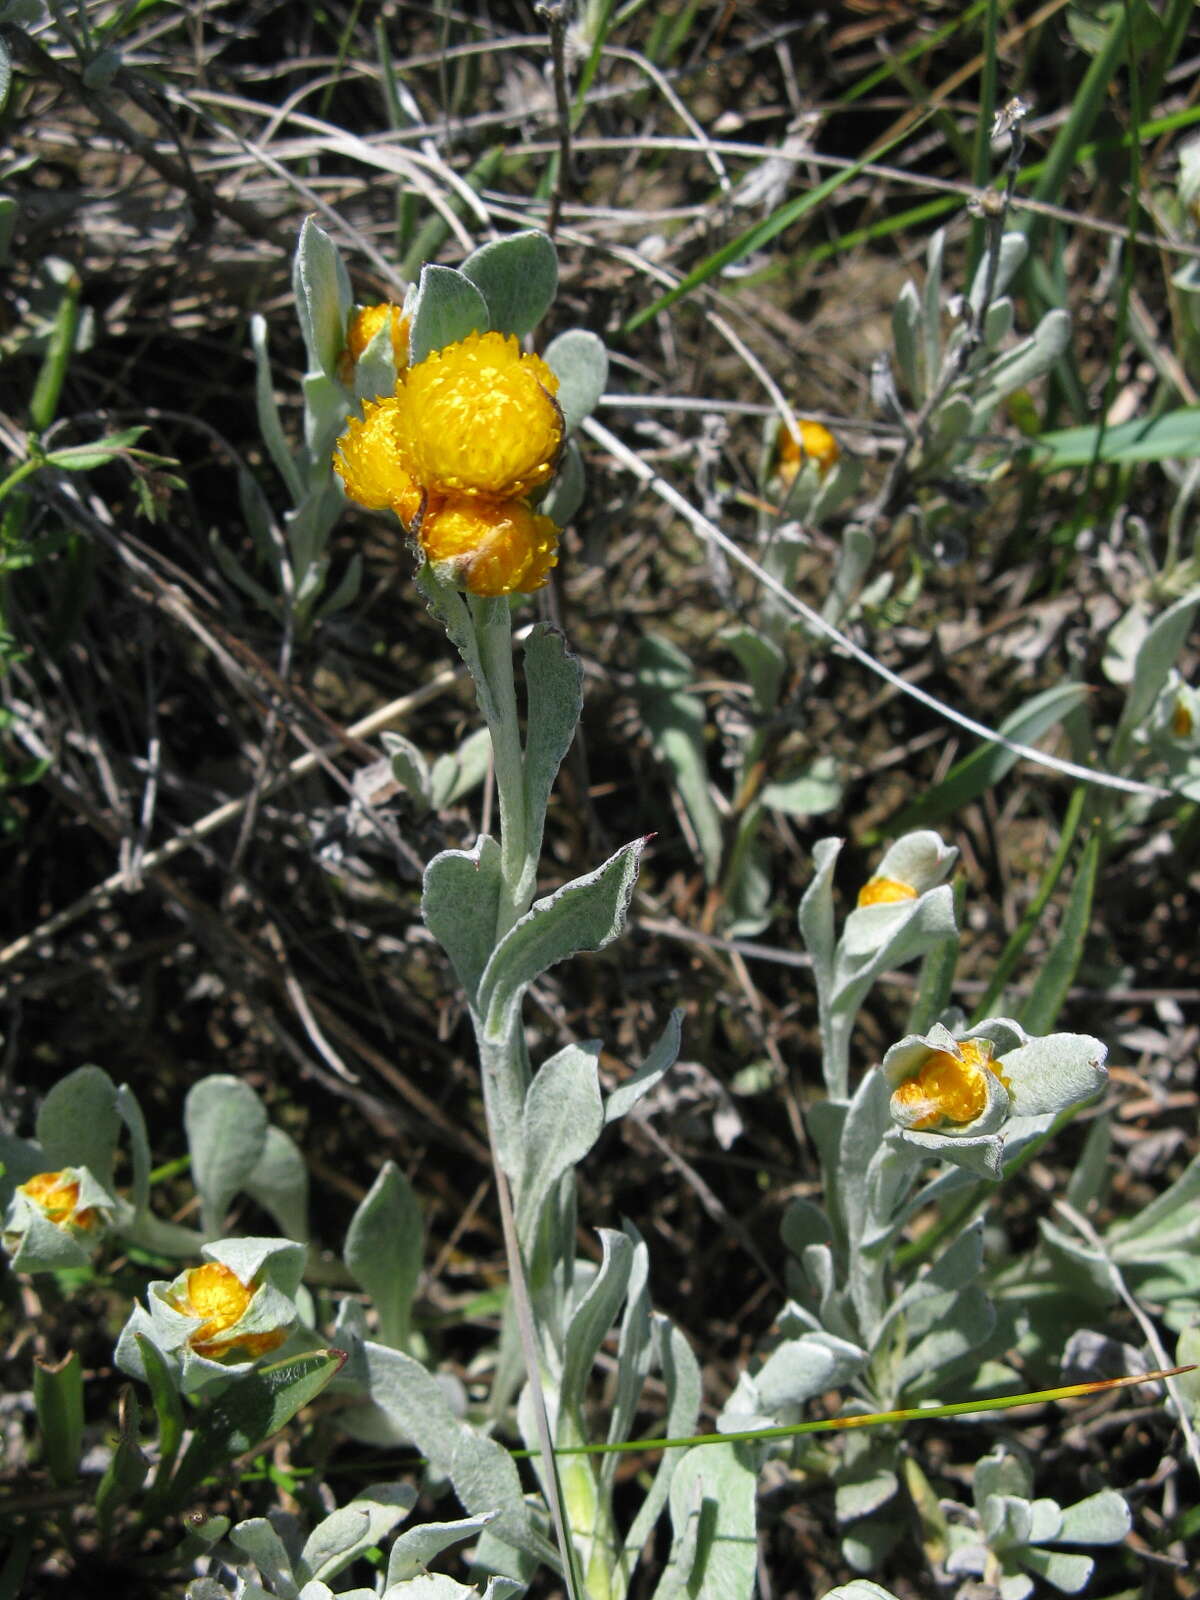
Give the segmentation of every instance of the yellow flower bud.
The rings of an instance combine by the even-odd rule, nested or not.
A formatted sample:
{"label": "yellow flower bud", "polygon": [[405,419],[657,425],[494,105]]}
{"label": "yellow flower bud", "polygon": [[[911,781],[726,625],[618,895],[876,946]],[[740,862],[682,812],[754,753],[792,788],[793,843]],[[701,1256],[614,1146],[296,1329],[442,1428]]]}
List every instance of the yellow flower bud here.
{"label": "yellow flower bud", "polygon": [[897,903],[918,898],[918,891],[913,886],[895,879],[877,876],[869,880],[860,891],[856,903],[860,907]]}
{"label": "yellow flower bud", "polygon": [[774,475],[789,487],[806,461],[811,459],[817,463],[820,479],[824,479],[840,458],[840,449],[832,433],[822,425],[811,420],[801,418],[792,420],[800,437],[798,443],[788,426],[781,422],[777,431]]}
{"label": "yellow flower bud", "polygon": [[396,304],[382,303],[358,308],[350,319],[344,348],[338,362],[338,378],[348,387],[353,383],[355,365],[382,326],[390,321],[392,350],[397,372],[402,371],[408,365],[410,320]]}
{"label": "yellow flower bud", "polygon": [[254,1294],[253,1286],[245,1285],[228,1266],[212,1261],[184,1274],[184,1288],[166,1296],[167,1302],[184,1315],[202,1319],[201,1324],[188,1338],[188,1344],[196,1355],[217,1361],[235,1349],[245,1352],[243,1359],[253,1359],[280,1346],[287,1338],[287,1329],[277,1329],[259,1333],[243,1333],[230,1338],[222,1338],[244,1315]]}
{"label": "yellow flower bud", "polygon": [[530,593],[545,585],[549,570],[557,561],[558,530],[551,518],[534,513],[522,500],[489,501],[481,499],[452,498],[421,518],[419,536],[421,545],[430,563],[471,592],[482,597],[497,597],[516,592]]}

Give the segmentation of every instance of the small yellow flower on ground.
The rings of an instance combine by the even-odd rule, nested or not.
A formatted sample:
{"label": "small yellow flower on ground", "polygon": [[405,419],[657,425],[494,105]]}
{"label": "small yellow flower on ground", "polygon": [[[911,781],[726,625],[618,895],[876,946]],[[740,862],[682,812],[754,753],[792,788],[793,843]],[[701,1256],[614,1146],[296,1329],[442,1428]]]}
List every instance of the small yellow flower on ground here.
{"label": "small yellow flower on ground", "polygon": [[551,518],[536,514],[521,500],[490,501],[454,497],[421,519],[420,544],[434,569],[443,569],[452,580],[480,597],[497,597],[516,592],[529,593],[543,586],[557,559],[558,530]]}
{"label": "small yellow flower on ground", "polygon": [[213,1360],[219,1360],[236,1348],[244,1353],[244,1359],[251,1359],[275,1349],[285,1341],[288,1331],[280,1329],[259,1333],[245,1333],[229,1338],[220,1337],[236,1325],[245,1314],[254,1293],[253,1286],[245,1285],[230,1268],[218,1262],[210,1262],[186,1272],[184,1289],[168,1296],[168,1303],[184,1315],[202,1319],[201,1326],[188,1336],[188,1344],[195,1354]]}
{"label": "small yellow flower on ground", "polygon": [[789,487],[806,461],[811,459],[817,463],[820,479],[824,479],[840,458],[840,449],[832,433],[822,425],[808,419],[796,418],[792,420],[799,437],[798,442],[786,423],[781,422],[777,431],[774,475]]}
{"label": "small yellow flower on ground", "polygon": [[347,331],[345,346],[338,362],[338,377],[347,387],[353,383],[355,365],[384,323],[390,322],[392,352],[398,372],[408,365],[410,320],[399,305],[388,303],[359,307],[351,317]]}
{"label": "small yellow flower on ground", "polygon": [[89,1231],[97,1227],[101,1220],[96,1209],[91,1207],[79,1209],[80,1183],[68,1170],[38,1174],[19,1186],[19,1191],[36,1205],[50,1222],[60,1227]]}

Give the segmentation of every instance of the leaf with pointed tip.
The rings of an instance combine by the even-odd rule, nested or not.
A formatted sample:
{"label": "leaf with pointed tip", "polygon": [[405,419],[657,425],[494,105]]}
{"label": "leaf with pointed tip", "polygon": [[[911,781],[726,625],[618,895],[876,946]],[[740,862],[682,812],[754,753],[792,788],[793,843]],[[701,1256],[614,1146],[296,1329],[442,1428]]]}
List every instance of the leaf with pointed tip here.
{"label": "leaf with pointed tip", "polygon": [[346,1234],[343,1255],[346,1266],[371,1299],[378,1315],[380,1343],[401,1348],[407,1340],[413,1299],[419,1278],[423,1246],[423,1229],[420,1209],[411,1186],[395,1163],[386,1162],[355,1213]]}
{"label": "leaf with pointed tip", "polygon": [[292,1138],[279,1128],[268,1125],[262,1150],[257,1163],[242,1183],[242,1190],[274,1217],[285,1237],[300,1242],[308,1240],[308,1170],[302,1153]]}
{"label": "leaf with pointed tip", "polygon": [[329,379],[336,379],[337,363],[343,349],[352,299],[348,275],[340,253],[330,237],[310,216],[302,225],[293,266],[293,283],[301,329],[308,355],[309,373],[319,372]]}
{"label": "leaf with pointed tip", "polygon": [[525,642],[523,660],[528,705],[524,779],[527,825],[527,850],[535,859],[540,853],[545,814],[551,790],[561,764],[571,745],[582,709],[582,665],[571,651],[562,632],[543,622],[534,626]]}
{"label": "leaf with pointed tip", "polygon": [[381,1542],[415,1505],[418,1493],[413,1486],[403,1483],[373,1484],[358,1492],[352,1500],[326,1517],[309,1535],[297,1564],[297,1574],[302,1582],[314,1579],[327,1581],[335,1577],[367,1550]]}
{"label": "leaf with pointed tip", "polygon": [[233,1459],[260,1445],[286,1424],[305,1405],[311,1402],[332,1380],[346,1360],[343,1351],[321,1350],[264,1367],[258,1367],[233,1383],[204,1413],[204,1426],[196,1430],[171,1482],[171,1498],[176,1506],[183,1504],[206,1477],[221,1469]]}
{"label": "leaf with pointed tip", "polygon": [[645,842],[641,838],[622,847],[599,868],[534,903],[530,911],[510,930],[492,955],[479,981],[477,1010],[484,1016],[487,1035],[494,1040],[508,1038],[526,989],[551,967],[578,952],[599,950],[613,940],[623,928]]}
{"label": "leaf with pointed tip", "polygon": [[656,1593],[656,1600],[740,1600],[749,1600],[754,1591],[757,1562],[755,1519],[756,1473],[749,1464],[752,1458],[742,1445],[693,1447],[685,1452],[671,1484],[670,1505],[675,1538],[668,1566]]}
{"label": "leaf with pointed tip", "polygon": [[523,1120],[524,1161],[516,1198],[517,1229],[527,1255],[532,1259],[539,1218],[545,1199],[561,1176],[580,1162],[591,1149],[604,1124],[598,1080],[597,1065],[599,1043],[586,1045],[569,1044],[540,1066],[526,1093]]}
{"label": "leaf with pointed tip", "polygon": [[496,1512],[490,1511],[472,1517],[445,1522],[425,1523],[399,1533],[390,1549],[385,1585],[386,1590],[419,1574],[445,1550],[457,1543],[473,1538],[496,1519]]}
{"label": "leaf with pointed tip", "polygon": [[439,853],[426,866],[422,899],[422,912],[426,925],[445,950],[470,1004],[476,1006],[476,994],[483,973],[493,955],[501,885],[500,847],[489,835],[481,835],[470,851],[452,850]]}
{"label": "leaf with pointed tip", "polygon": [[629,1285],[634,1249],[632,1242],[625,1234],[609,1229],[599,1229],[603,1258],[585,1294],[574,1311],[565,1338],[560,1386],[560,1415],[577,1412],[582,1406],[585,1390],[598,1351],[614,1322]]}
{"label": "leaf with pointed tip", "polygon": [[665,1027],[638,1070],[610,1093],[605,1102],[604,1113],[605,1124],[609,1124],[627,1114],[638,1101],[660,1081],[676,1060],[681,1046],[683,1011],[677,1007],[671,1014]]}

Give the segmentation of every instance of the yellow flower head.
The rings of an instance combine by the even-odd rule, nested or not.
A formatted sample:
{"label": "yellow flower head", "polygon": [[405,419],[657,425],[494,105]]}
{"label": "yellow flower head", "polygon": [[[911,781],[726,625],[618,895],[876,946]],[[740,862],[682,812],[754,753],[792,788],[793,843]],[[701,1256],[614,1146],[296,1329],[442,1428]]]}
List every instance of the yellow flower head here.
{"label": "yellow flower head", "polygon": [[811,459],[817,463],[820,479],[824,479],[840,458],[840,449],[832,433],[822,425],[811,420],[801,418],[792,420],[800,437],[798,443],[787,425],[781,422],[777,431],[774,475],[789,487],[806,461]]}
{"label": "yellow flower head", "polygon": [[396,442],[394,398],[364,402],[362,418],[349,417],[346,430],[339,439],[333,465],[342,480],[348,496],[368,509],[392,509],[406,525],[414,520],[421,506],[422,491],[405,469]]}
{"label": "yellow flower head", "polygon": [[98,1227],[101,1222],[100,1214],[95,1207],[79,1208],[80,1183],[69,1170],[37,1174],[20,1186],[19,1191],[35,1204],[51,1223],[59,1227],[88,1232]]}
{"label": "yellow flower head", "polygon": [[1171,732],[1177,739],[1185,739],[1191,736],[1194,726],[1194,721],[1191,709],[1183,696],[1178,696],[1171,713],[1170,724]]}
{"label": "yellow flower head", "polygon": [[558,529],[550,517],[536,514],[521,500],[490,501],[453,497],[421,518],[419,538],[424,554],[435,567],[451,562],[440,574],[481,597],[497,597],[516,592],[529,593],[542,587],[557,559]]}
{"label": "yellow flower head", "polygon": [[892,1116],[905,1127],[920,1130],[936,1129],[947,1124],[966,1125],[981,1116],[989,1102],[989,1078],[998,1078],[1007,1089],[1007,1079],[992,1060],[993,1045],[989,1039],[966,1039],[957,1046],[957,1055],[948,1051],[933,1051],[915,1076],[902,1081],[894,1091],[891,1100]]}
{"label": "yellow flower head", "polygon": [[399,305],[388,303],[359,307],[350,318],[345,345],[338,362],[338,378],[348,387],[353,383],[355,365],[385,322],[390,322],[392,351],[397,371],[403,371],[408,362],[410,320]]}
{"label": "yellow flower head", "polygon": [[202,1319],[201,1324],[188,1338],[188,1344],[196,1355],[217,1361],[235,1349],[244,1350],[246,1359],[253,1359],[278,1347],[288,1337],[285,1328],[258,1333],[242,1333],[230,1338],[222,1338],[246,1313],[254,1292],[253,1286],[245,1285],[230,1268],[220,1263],[211,1262],[184,1273],[184,1288],[167,1296],[168,1303],[184,1315]]}
{"label": "yellow flower head", "polygon": [[857,906],[862,907],[897,903],[918,898],[918,890],[910,884],[887,877],[877,876],[870,879],[860,890],[857,899]]}
{"label": "yellow flower head", "polygon": [[539,357],[522,353],[515,337],[490,332],[475,333],[436,352],[403,373],[391,405],[396,455],[411,479],[432,494],[477,496],[493,500],[521,498],[550,479],[563,437],[563,419],[553,399],[559,379]]}

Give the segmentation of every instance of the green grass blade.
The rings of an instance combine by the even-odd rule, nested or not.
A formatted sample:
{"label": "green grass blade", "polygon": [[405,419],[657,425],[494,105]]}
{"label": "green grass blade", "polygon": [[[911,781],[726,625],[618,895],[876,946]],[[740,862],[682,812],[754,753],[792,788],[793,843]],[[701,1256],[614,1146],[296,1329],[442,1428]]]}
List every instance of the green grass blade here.
{"label": "green grass blade", "polygon": [[[1069,114],[1043,163],[1033,193],[1033,199],[1056,204],[1061,202],[1067,179],[1080,157],[1087,138],[1104,107],[1112,81],[1124,61],[1126,46],[1127,22],[1125,13],[1116,14],[1100,50],[1093,59],[1076,94]],[[1026,215],[1022,225],[1032,249],[1042,233],[1046,220],[1035,212]]]}
{"label": "green grass blade", "polygon": [[1042,458],[1035,454],[1035,463],[1047,472],[1089,464],[1093,458],[1103,463],[1125,463],[1173,459],[1184,460],[1200,457],[1200,407],[1185,407],[1168,412],[1156,418],[1139,418],[1102,430],[1098,424],[1060,430],[1038,436],[1034,442],[1038,450],[1047,449],[1050,456]]}
{"label": "green grass blade", "polygon": [[[988,0],[982,27],[983,53],[983,68],[980,81],[979,106],[971,168],[973,183],[981,190],[988,186],[992,172],[991,131],[995,113],[997,74],[996,44],[998,24],[998,0]],[[982,217],[973,219],[969,239],[967,281],[971,282],[984,250],[986,225]]]}
{"label": "green grass blade", "polygon": [[[818,1433],[831,1432],[1007,1410],[1027,1405],[1039,1405],[1087,1396],[1101,1391],[1170,1378],[1196,1368],[1186,1366],[999,1397],[857,1415],[845,1415],[754,1430],[703,1434],[680,1438],[639,1439],[583,1445],[556,1450],[557,1455],[600,1455],[612,1453],[640,1453],[652,1450],[741,1442],[751,1443]],[[514,1449],[513,1457],[525,1459],[536,1452]]]}
{"label": "green grass blade", "polygon": [[[890,57],[867,74],[841,96],[841,105],[845,107],[862,98],[893,75],[897,63],[906,64],[928,54],[961,29],[967,27],[989,4],[989,0],[976,0],[973,4],[952,20],[921,39],[914,45],[896,55]],[[1005,10],[1010,9],[1010,1]]]}
{"label": "green grass blade", "polygon": [[[1016,753],[1003,744],[994,743],[980,746],[954,765],[944,779],[919,800],[904,810],[894,823],[897,833],[930,826],[961,809],[1000,781],[1016,763]],[[997,730],[1004,738],[1015,743],[1032,745],[1061,720],[1079,707],[1092,692],[1085,683],[1064,683],[1042,692],[1004,719]]]}
{"label": "green grass blade", "polygon": [[1067,864],[1079,826],[1088,789],[1086,785],[1077,785],[1070,798],[1056,852],[1019,924],[1010,937],[994,968],[988,988],[971,1018],[973,1026],[993,1014],[993,1009],[1038,924]]}
{"label": "green grass blade", "polygon": [[832,175],[806,194],[797,197],[778,208],[771,216],[729,241],[701,263],[678,284],[655,302],[634,314],[624,325],[624,333],[632,332],[658,313],[668,308],[732,264],[762,248],[793,223],[807,215],[859,174],[868,163],[884,155],[920,123],[915,123],[908,128],[887,146],[861,158],[843,170]]}
{"label": "green grass blade", "polygon": [[1044,1034],[1053,1028],[1068,990],[1078,971],[1085,945],[1101,852],[1101,835],[1098,829],[1091,834],[1085,846],[1058,936],[1021,1014],[1021,1025],[1032,1034]]}

